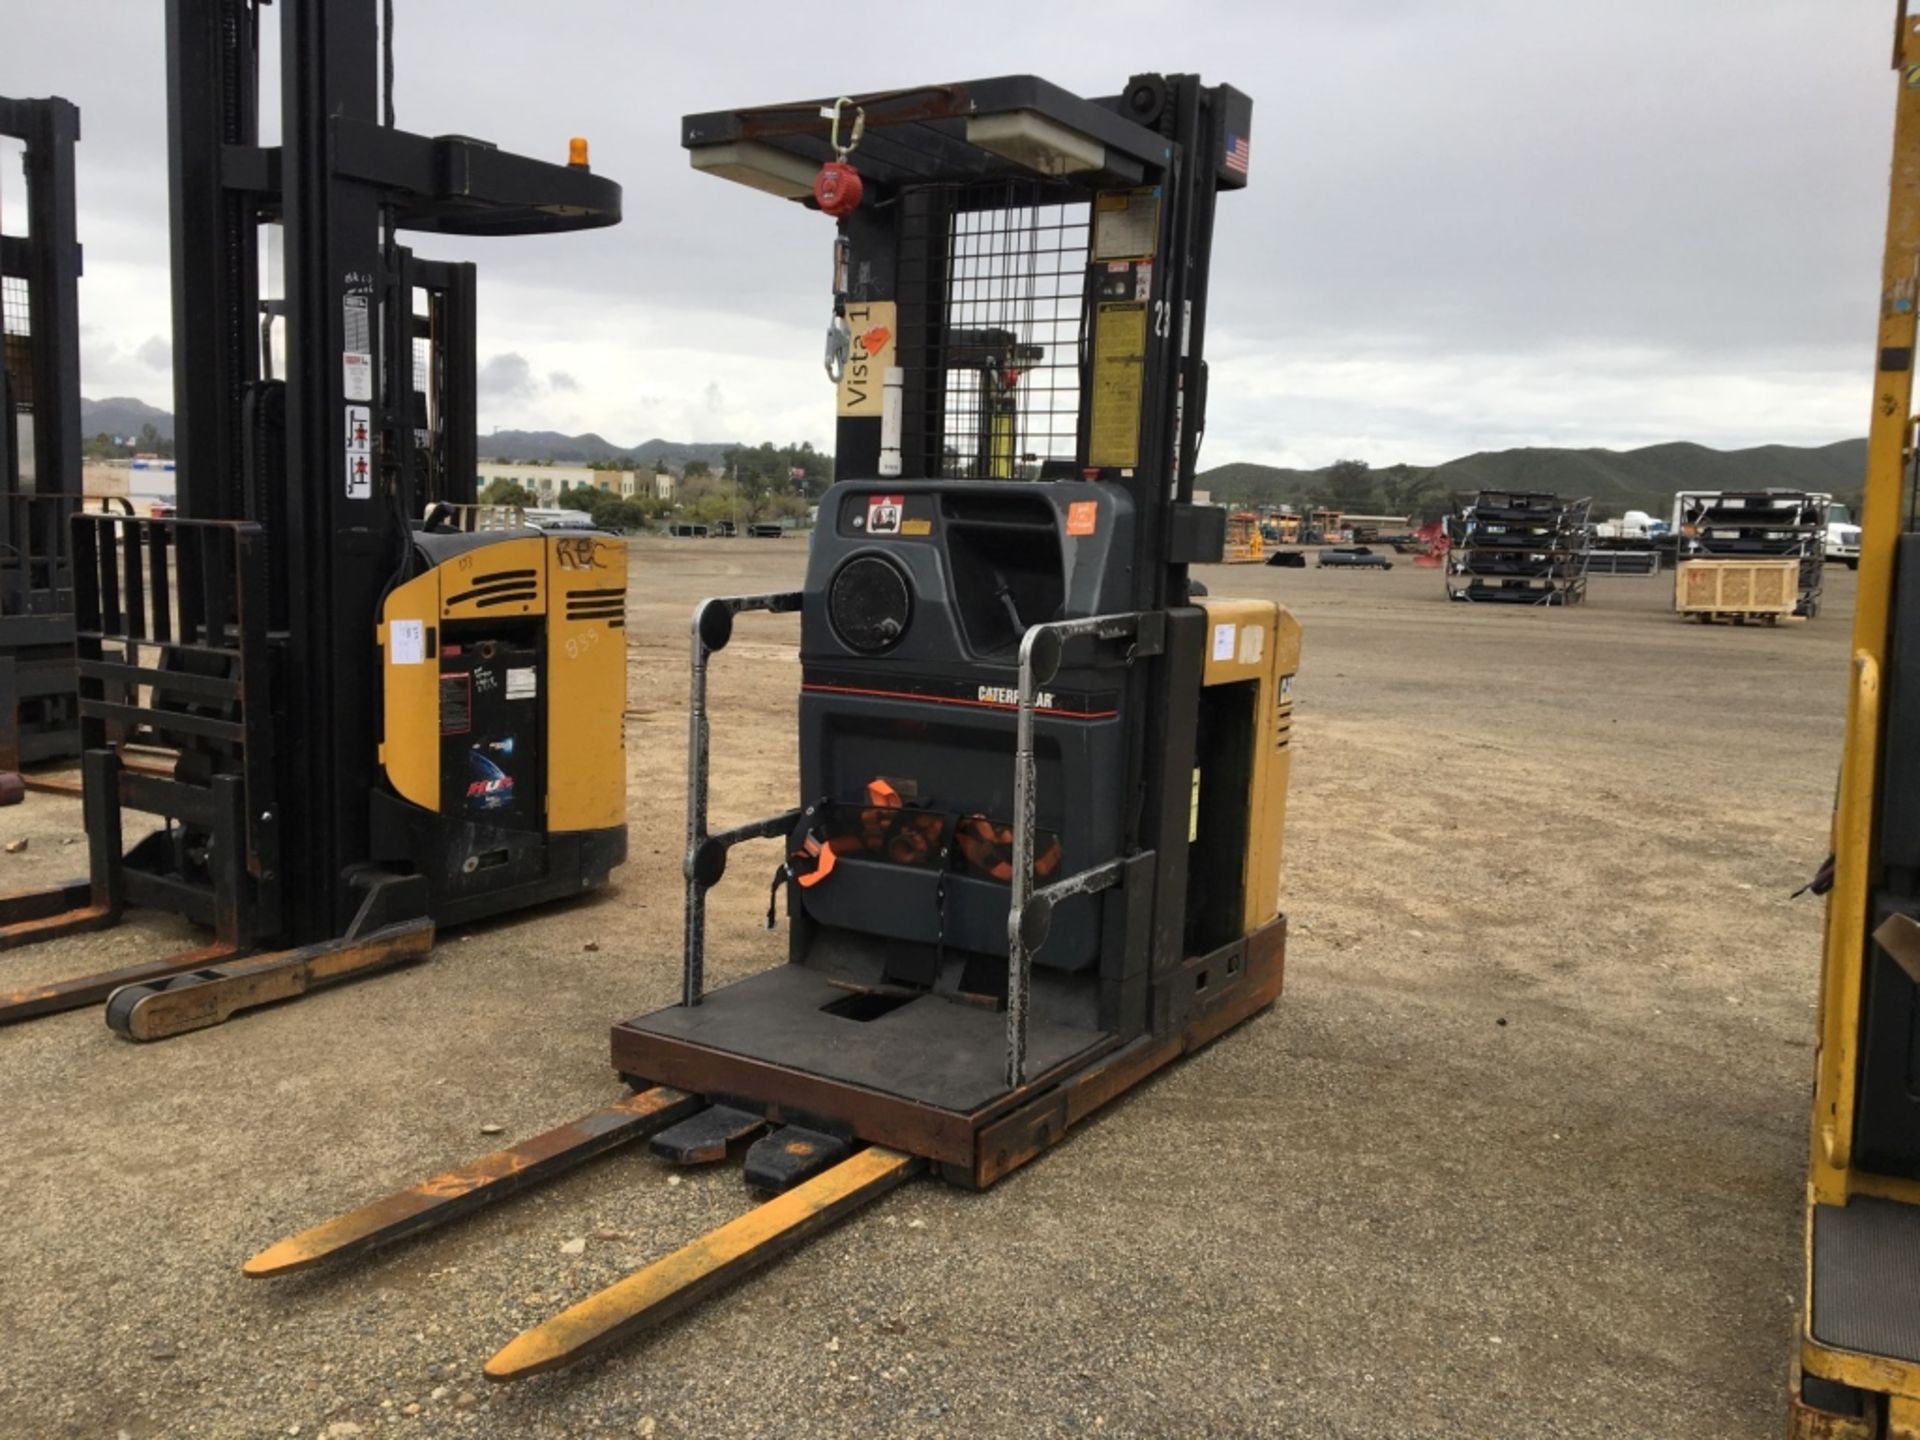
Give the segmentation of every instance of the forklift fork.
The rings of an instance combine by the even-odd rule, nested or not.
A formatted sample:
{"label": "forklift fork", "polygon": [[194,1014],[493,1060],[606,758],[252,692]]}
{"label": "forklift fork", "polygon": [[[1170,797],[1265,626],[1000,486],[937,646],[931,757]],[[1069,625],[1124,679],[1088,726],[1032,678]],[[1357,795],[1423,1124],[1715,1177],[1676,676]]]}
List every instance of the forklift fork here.
{"label": "forklift fork", "polygon": [[[514,1338],[485,1364],[486,1378],[503,1383],[564,1366],[673,1316],[793,1248],[926,1169],[922,1158],[879,1146],[856,1149],[834,1137],[789,1125],[762,1137],[746,1155],[746,1179],[756,1188],[780,1187],[771,1199]],[[731,1144],[761,1129],[736,1112],[670,1086],[643,1089],[575,1120],[277,1242],[244,1263],[245,1276],[268,1278],[344,1258],[440,1225],[642,1138],[653,1137],[653,1150],[676,1164],[706,1164],[726,1158]],[[718,1144],[682,1143],[676,1136],[718,1137]]]}

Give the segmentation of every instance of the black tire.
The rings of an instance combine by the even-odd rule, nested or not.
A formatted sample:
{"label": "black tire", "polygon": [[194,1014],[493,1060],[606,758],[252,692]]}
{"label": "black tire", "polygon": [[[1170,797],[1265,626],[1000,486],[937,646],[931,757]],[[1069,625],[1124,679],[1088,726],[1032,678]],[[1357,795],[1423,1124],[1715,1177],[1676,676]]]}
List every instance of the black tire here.
{"label": "black tire", "polygon": [[1851,571],[1857,571],[1859,567],[1859,557],[1848,557],[1844,562],[1847,569]]}

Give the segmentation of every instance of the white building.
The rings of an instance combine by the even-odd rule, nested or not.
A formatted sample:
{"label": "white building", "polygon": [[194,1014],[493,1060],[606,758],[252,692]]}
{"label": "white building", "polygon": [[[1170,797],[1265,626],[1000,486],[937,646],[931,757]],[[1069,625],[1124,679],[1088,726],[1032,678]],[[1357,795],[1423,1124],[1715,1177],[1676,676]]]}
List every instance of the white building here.
{"label": "white building", "polygon": [[477,491],[483,491],[494,479],[504,479],[520,485],[534,494],[541,505],[550,506],[570,490],[584,486],[614,493],[625,493],[621,483],[625,472],[591,469],[584,465],[538,464],[524,462],[480,460],[477,467]]}

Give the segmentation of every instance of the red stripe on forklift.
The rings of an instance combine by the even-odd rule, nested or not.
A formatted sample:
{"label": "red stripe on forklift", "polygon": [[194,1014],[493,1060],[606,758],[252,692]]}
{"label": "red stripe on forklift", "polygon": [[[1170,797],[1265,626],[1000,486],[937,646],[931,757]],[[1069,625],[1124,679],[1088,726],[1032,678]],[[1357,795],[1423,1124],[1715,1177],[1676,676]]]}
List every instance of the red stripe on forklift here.
{"label": "red stripe on forklift", "polygon": [[[900,692],[833,685],[814,682],[802,684],[802,691],[841,694],[990,709],[1009,712],[1018,711],[1016,705],[958,697],[947,697],[911,692]],[[1117,709],[1082,712],[1035,706],[1035,713],[1063,718],[1086,719],[1114,718],[1118,713]]]}

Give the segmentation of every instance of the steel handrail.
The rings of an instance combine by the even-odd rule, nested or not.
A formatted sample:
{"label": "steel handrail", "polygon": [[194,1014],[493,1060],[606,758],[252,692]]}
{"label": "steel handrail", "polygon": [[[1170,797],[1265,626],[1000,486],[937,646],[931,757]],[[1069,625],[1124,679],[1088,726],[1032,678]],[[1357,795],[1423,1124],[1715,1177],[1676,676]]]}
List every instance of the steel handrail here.
{"label": "steel handrail", "polygon": [[710,736],[707,709],[707,674],[709,657],[731,640],[734,615],[753,612],[790,613],[801,609],[802,595],[799,591],[746,596],[708,598],[696,607],[691,627],[691,669],[687,825],[687,845],[683,862],[686,891],[683,942],[683,1005],[697,1006],[704,992],[705,892],[722,877],[727,850],[742,841],[788,833],[797,821],[799,811],[769,817],[710,836],[707,830]]}
{"label": "steel handrail", "polygon": [[1007,926],[1008,964],[1006,1079],[1010,1089],[1026,1083],[1032,956],[1044,944],[1055,903],[1073,896],[1105,890],[1117,882],[1125,864],[1117,857],[1035,889],[1033,872],[1037,801],[1037,772],[1034,750],[1035,717],[1039,688],[1057,673],[1066,641],[1079,638],[1134,641],[1118,664],[1130,664],[1142,651],[1140,642],[1144,621],[1160,612],[1119,612],[1029,626],[1020,643],[1018,666],[1012,872]]}

